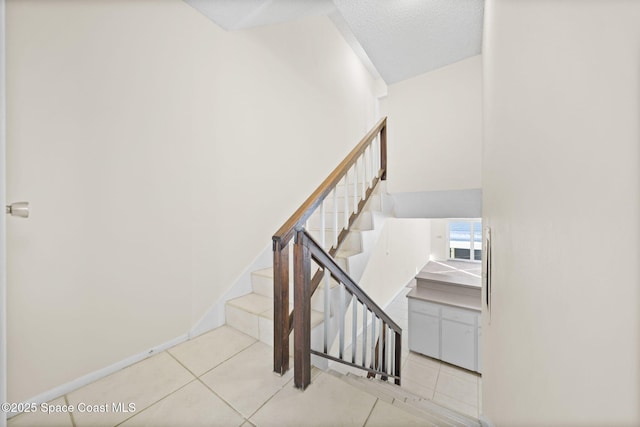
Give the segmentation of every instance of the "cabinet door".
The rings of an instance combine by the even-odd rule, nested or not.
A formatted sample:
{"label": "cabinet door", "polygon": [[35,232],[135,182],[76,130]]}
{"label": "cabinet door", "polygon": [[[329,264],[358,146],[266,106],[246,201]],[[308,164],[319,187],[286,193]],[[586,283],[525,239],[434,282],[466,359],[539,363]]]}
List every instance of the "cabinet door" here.
{"label": "cabinet door", "polygon": [[475,346],[477,330],[475,326],[467,325],[444,319],[442,321],[442,360],[455,365],[471,370],[475,370],[475,363],[476,359]]}
{"label": "cabinet door", "polygon": [[477,345],[477,372],[481,372],[482,352],[481,340],[482,336],[482,328],[478,328],[478,333],[477,331],[478,336]]}
{"label": "cabinet door", "polygon": [[440,358],[440,318],[415,312],[409,312],[409,349],[434,358]]}

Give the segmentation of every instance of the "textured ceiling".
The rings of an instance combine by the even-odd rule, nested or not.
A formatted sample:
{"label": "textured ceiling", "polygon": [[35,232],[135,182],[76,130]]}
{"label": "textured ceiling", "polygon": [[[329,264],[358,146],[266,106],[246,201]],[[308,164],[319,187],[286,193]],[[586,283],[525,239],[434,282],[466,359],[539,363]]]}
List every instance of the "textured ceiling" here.
{"label": "textured ceiling", "polygon": [[335,4],[386,83],[391,84],[461,60],[480,53],[481,47],[484,1],[479,0],[334,0]]}
{"label": "textured ceiling", "polygon": [[326,15],[330,17],[368,67],[372,64],[387,84],[395,83],[481,53],[481,46],[484,0],[184,0],[226,30],[234,30],[289,21],[309,16]]}

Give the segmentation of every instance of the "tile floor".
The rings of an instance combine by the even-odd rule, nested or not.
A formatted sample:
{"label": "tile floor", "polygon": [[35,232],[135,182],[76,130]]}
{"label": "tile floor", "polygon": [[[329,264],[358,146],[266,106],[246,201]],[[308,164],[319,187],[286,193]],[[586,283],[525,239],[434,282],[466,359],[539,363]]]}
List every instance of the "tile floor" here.
{"label": "tile floor", "polygon": [[[30,426],[36,427],[135,426],[319,426],[336,425],[355,426],[424,425],[424,421],[331,375],[315,369],[311,386],[304,393],[293,387],[292,370],[282,377],[272,373],[272,348],[228,326],[223,326],[140,362],[50,402],[54,405],[73,405],[77,409],[72,413],[46,414],[42,412],[19,415],[9,420],[9,427]],[[477,418],[480,405],[480,376],[417,354],[406,351],[403,355],[403,388]],[[405,289],[388,308],[388,312],[405,330],[407,325],[407,305],[405,296],[409,289]],[[113,410],[113,403],[122,403],[129,412]],[[103,408],[108,404],[104,412],[80,411],[80,408]],[[135,403],[135,410],[127,406]]]}

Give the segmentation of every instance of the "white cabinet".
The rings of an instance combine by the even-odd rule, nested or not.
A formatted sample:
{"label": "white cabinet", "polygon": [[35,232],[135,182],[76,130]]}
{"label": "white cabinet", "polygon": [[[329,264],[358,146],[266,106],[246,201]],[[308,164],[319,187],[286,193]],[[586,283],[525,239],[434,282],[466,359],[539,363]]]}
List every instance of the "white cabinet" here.
{"label": "white cabinet", "polygon": [[475,365],[476,354],[475,353],[475,342],[476,328],[473,326],[444,319],[442,319],[442,336],[441,359],[455,365],[471,370],[476,370]]}
{"label": "white cabinet", "polygon": [[440,318],[434,316],[413,312],[409,312],[409,324],[421,325],[419,328],[409,328],[409,345],[410,349],[425,355],[435,358],[440,358]]}
{"label": "white cabinet", "polygon": [[482,329],[480,326],[480,322],[479,325],[477,335],[477,372],[481,372],[481,366],[482,358],[481,345]]}
{"label": "white cabinet", "polygon": [[478,311],[455,307],[414,298],[409,298],[409,348],[413,351],[474,371],[480,372],[480,315]]}

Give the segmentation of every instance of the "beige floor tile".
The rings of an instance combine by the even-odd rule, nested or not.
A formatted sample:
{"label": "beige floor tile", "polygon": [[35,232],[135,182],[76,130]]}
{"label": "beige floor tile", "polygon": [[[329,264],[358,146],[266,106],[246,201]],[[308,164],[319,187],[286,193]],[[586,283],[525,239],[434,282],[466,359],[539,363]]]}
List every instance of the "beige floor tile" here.
{"label": "beige floor tile", "polygon": [[[135,410],[140,411],[186,384],[194,379],[193,375],[189,372],[167,353],[164,352],[142,361],[88,385],[73,392],[68,395],[69,403],[78,408],[73,415],[77,427],[91,426],[114,425],[130,417],[132,413],[118,412],[112,409],[112,404],[122,403],[126,406],[131,403],[135,404]],[[90,412],[81,410],[82,405],[105,405],[109,412]]]}
{"label": "beige floor tile", "polygon": [[367,427],[388,427],[392,426],[397,427],[405,427],[418,426],[423,427],[426,425],[426,421],[390,404],[378,399],[365,425]]}
{"label": "beige floor tile", "polygon": [[442,394],[436,391],[434,398],[435,402],[454,410],[473,417],[478,419],[478,411],[477,407],[470,405]]}
{"label": "beige floor tile", "polygon": [[281,427],[290,426],[294,427],[303,426],[363,426],[377,398],[360,390],[329,374],[321,373],[304,392],[294,388],[291,382],[280,391],[259,410],[250,420],[254,424],[259,427],[274,426]]}
{"label": "beige floor tile", "polygon": [[256,340],[228,326],[222,326],[214,330],[201,335],[170,349],[170,353],[197,376],[199,376],[218,365],[249,346],[256,342]]}
{"label": "beige floor tile", "polygon": [[[284,375],[280,376],[273,372],[273,349],[261,342],[257,342],[234,357],[201,377],[202,381],[244,416],[249,417],[288,382],[293,377],[293,368]],[[293,361],[290,361],[290,366],[293,366]]]}
{"label": "beige floor tile", "polygon": [[478,389],[477,382],[469,381],[459,377],[455,376],[443,371],[441,371],[435,388],[436,394],[440,393],[467,404],[476,407],[478,402]]}
{"label": "beige floor tile", "polygon": [[194,380],[186,386],[171,394],[128,420],[120,425],[130,427],[137,426],[160,427],[187,426],[192,427],[201,426],[216,427],[239,426],[244,423],[245,419],[225,403],[198,380]]}
{"label": "beige floor tile", "polygon": [[409,357],[402,369],[401,376],[402,379],[409,379],[414,382],[428,388],[435,389],[438,378],[439,370],[437,367],[429,366],[417,362],[410,357]]}
{"label": "beige floor tile", "polygon": [[[72,420],[69,412],[59,412],[49,411],[49,409],[43,410],[42,405],[37,405],[36,411],[18,415],[8,420],[7,427],[31,427],[35,426],[42,427],[72,427]],[[57,406],[61,411],[66,403],[63,397],[61,397],[47,403],[45,407],[49,408],[49,405]]]}

